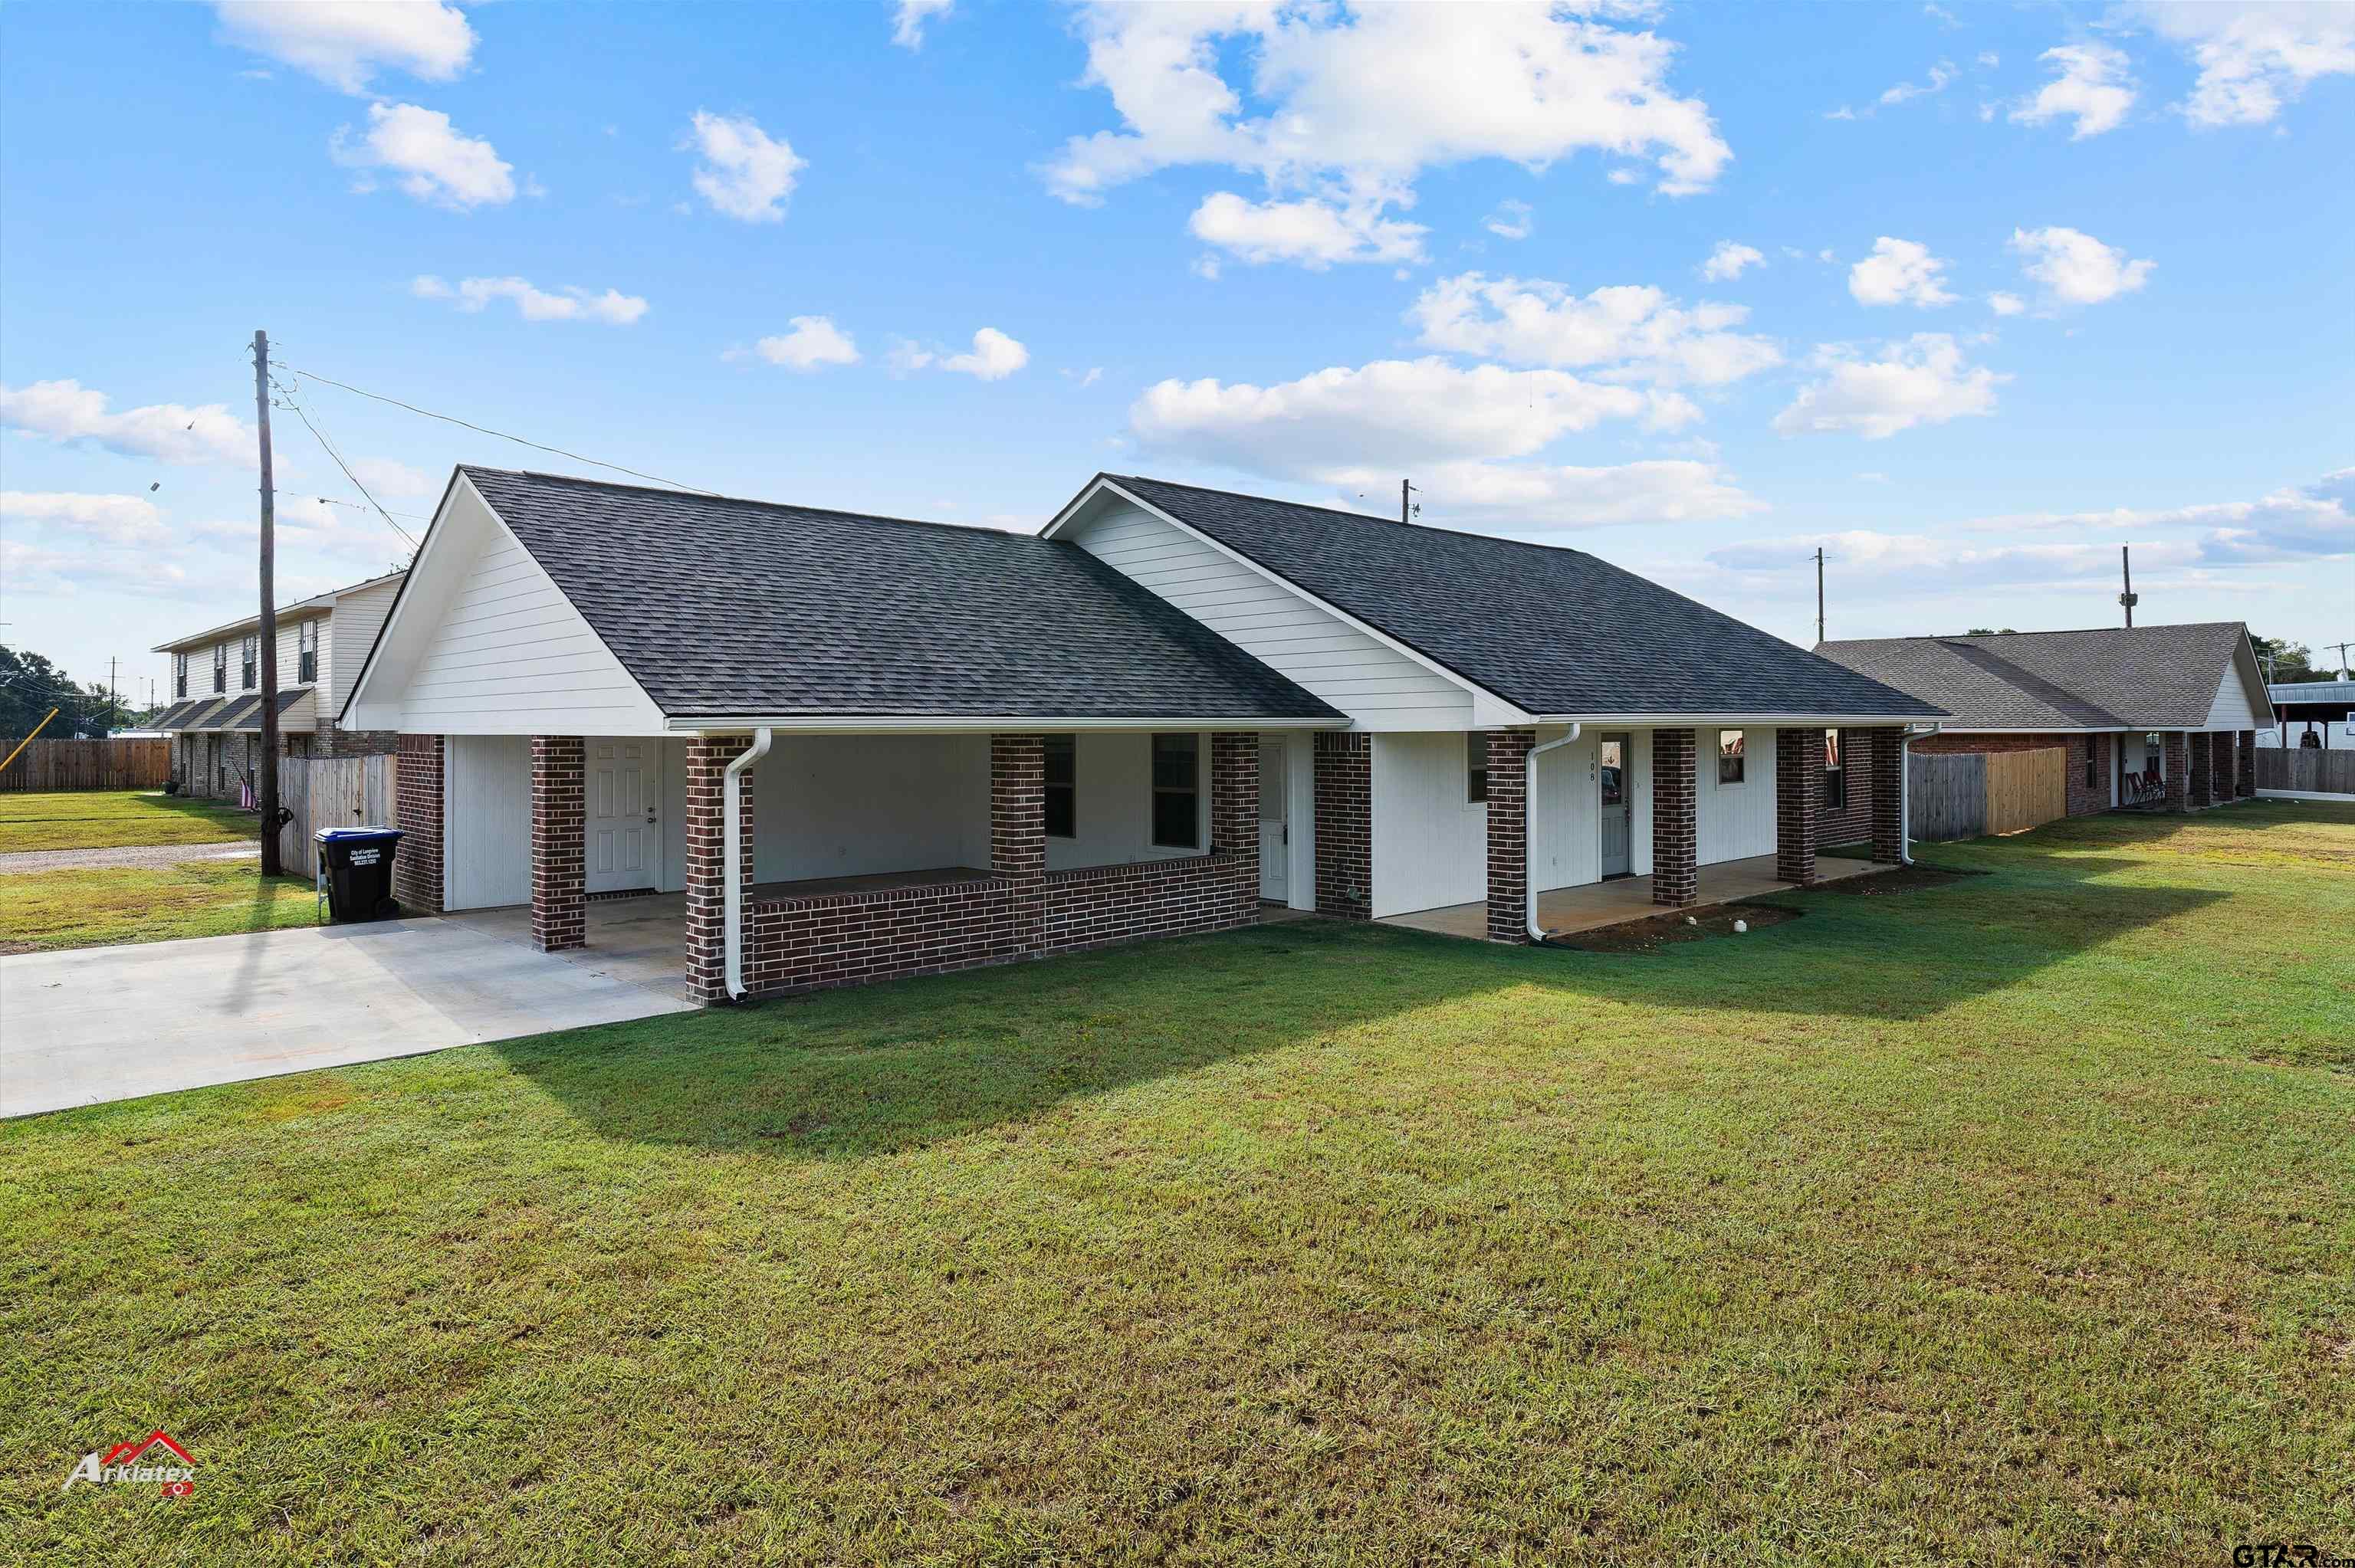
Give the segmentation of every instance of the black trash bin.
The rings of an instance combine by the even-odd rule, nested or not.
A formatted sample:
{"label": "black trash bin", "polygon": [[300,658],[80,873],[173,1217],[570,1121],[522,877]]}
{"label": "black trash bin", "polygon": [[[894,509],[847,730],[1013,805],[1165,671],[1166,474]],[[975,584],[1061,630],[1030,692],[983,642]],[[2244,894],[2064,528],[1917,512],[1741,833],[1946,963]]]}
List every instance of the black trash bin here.
{"label": "black trash bin", "polygon": [[384,828],[325,829],[314,833],[326,882],[330,912],[337,923],[368,921],[398,914],[399,908],[392,897],[391,873],[402,831]]}

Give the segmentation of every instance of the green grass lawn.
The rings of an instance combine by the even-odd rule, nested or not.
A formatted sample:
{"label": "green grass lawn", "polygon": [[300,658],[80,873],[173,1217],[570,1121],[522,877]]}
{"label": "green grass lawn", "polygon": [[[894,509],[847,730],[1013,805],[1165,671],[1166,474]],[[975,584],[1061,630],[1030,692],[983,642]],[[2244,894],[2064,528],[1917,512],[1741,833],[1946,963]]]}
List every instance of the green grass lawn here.
{"label": "green grass lawn", "polygon": [[314,889],[302,877],[261,878],[254,861],[226,863],[189,863],[160,867],[107,867],[0,875],[0,952],[112,945],[318,924]]}
{"label": "green grass lawn", "polygon": [[39,793],[0,793],[0,853],[31,851],[223,842],[259,837],[254,814],[207,801],[165,795],[159,790]]}
{"label": "green grass lawn", "polygon": [[[31,1118],[0,1134],[0,1558],[12,1561],[1092,1563],[2224,1563],[2242,1541],[2355,1541],[2355,810],[2262,804],[2189,820],[2104,818],[1929,852],[1985,874],[1884,897],[1777,895],[1807,913],[1774,927],[1625,958],[1497,946],[1309,922]],[[79,1456],[162,1425],[196,1456],[195,1495],[60,1485]]]}

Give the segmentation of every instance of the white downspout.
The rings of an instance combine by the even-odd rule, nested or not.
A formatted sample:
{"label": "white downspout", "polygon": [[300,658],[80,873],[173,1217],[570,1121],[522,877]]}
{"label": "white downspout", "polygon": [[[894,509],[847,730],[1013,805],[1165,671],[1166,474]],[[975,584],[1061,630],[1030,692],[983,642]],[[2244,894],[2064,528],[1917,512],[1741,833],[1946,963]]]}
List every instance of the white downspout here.
{"label": "white downspout", "polygon": [[1909,866],[1914,863],[1910,852],[1910,773],[1909,748],[1913,739],[1935,734],[1941,726],[1934,723],[1918,735],[1912,726],[1906,726],[1901,731],[1900,772],[1901,798],[1901,853],[1900,864]]}
{"label": "white downspout", "polygon": [[1525,756],[1524,825],[1525,924],[1530,941],[1541,943],[1545,936],[1538,922],[1538,895],[1534,867],[1538,758],[1540,754],[1578,740],[1583,726],[1573,721],[1563,736],[1534,746]]}
{"label": "white downspout", "polygon": [[724,902],[723,937],[726,991],[730,1001],[740,1001],[747,994],[742,976],[742,841],[741,806],[742,775],[769,752],[773,734],[769,727],[756,728],[751,745],[726,766],[723,783]]}

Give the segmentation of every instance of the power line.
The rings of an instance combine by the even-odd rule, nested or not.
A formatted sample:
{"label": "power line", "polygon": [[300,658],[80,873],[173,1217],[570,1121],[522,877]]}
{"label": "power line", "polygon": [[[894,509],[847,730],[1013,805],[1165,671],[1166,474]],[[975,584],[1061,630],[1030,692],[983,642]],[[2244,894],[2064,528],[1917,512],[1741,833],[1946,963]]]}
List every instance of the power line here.
{"label": "power line", "polygon": [[393,530],[402,537],[413,553],[417,547],[417,540],[397,523],[352,471],[340,453],[313,420],[292,392],[273,379],[272,385],[285,399],[286,406],[295,412],[331,459]]}
{"label": "power line", "polygon": [[337,380],[281,364],[292,375],[322,383],[418,414],[573,461],[617,471],[660,485],[720,498],[721,493],[538,442],[346,384]]}

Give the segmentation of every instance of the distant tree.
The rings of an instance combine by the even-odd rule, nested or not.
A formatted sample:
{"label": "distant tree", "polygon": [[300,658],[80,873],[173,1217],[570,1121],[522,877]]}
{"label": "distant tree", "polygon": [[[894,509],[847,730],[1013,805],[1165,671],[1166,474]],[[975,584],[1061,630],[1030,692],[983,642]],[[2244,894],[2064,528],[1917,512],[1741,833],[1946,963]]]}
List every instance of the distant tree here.
{"label": "distant tree", "polygon": [[77,735],[103,736],[112,727],[122,727],[119,710],[111,710],[109,696],[102,685],[79,686],[44,655],[0,645],[0,736],[18,737],[27,735],[53,705],[62,710],[43,735],[62,738]]}
{"label": "distant tree", "polygon": [[2328,677],[2332,672],[2318,671],[2312,665],[2310,651],[2307,645],[2283,639],[2259,637],[2253,634],[2251,640],[2261,668],[2268,670],[2267,680],[2274,683],[2288,683]]}

